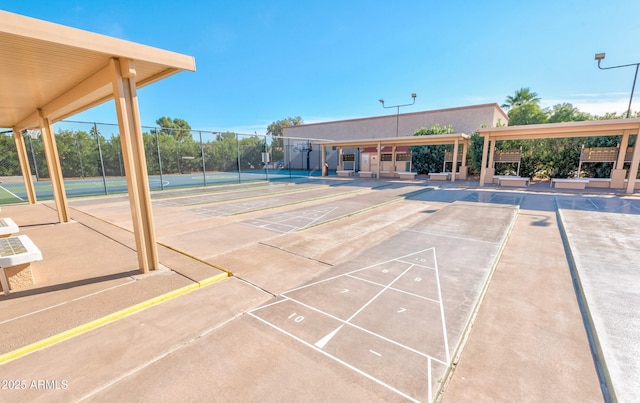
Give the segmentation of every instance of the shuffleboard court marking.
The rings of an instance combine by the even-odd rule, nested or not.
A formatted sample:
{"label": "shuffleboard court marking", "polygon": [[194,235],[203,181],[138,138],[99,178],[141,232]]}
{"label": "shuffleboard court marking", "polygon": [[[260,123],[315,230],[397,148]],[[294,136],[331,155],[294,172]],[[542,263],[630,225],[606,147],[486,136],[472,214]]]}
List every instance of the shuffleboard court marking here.
{"label": "shuffleboard court marking", "polygon": [[264,217],[243,221],[240,223],[258,228],[262,228],[282,233],[287,233],[303,229],[312,225],[333,212],[339,208],[337,206],[323,209],[307,209],[301,212],[287,212],[271,215]]}
{"label": "shuffleboard court marking", "polygon": [[358,373],[367,378],[410,400],[410,401],[418,403],[419,401],[387,384],[379,380],[365,372],[336,357],[292,334],[249,312],[248,313],[249,315],[258,320],[284,334],[324,355],[329,358]]}
{"label": "shuffleboard court marking", "polygon": [[414,265],[410,265],[403,273],[396,277],[392,283],[384,287],[372,298],[368,301],[362,306],[345,321],[343,325],[334,330],[327,335],[321,340],[325,340],[328,336],[332,336],[324,342],[324,344],[328,343],[331,339],[331,337],[335,336],[340,329],[344,326],[344,324],[349,324],[351,321],[353,319],[368,306],[381,295],[394,283],[407,273]]}
{"label": "shuffleboard court marking", "polygon": [[[447,337],[446,325],[435,248],[429,248],[380,262],[292,289],[281,294],[278,301],[249,311],[248,315],[266,324],[272,328],[298,341],[337,362],[400,395],[412,401],[419,401],[420,399],[398,386],[396,381],[385,381],[386,375],[378,376],[374,375],[378,370],[366,371],[367,365],[357,359],[341,358],[342,354],[325,351],[325,347],[343,331],[346,326],[372,336],[376,339],[391,344],[426,360],[422,364],[425,371],[413,376],[426,376],[428,385],[421,393],[427,393],[429,402],[433,397],[433,381],[432,362],[436,362],[440,365],[448,366],[451,360]],[[445,360],[440,359],[432,355],[379,333],[375,328],[371,329],[353,322],[358,316],[375,302],[379,300],[391,290],[404,291],[393,286],[403,279],[409,279],[419,285],[428,272],[435,277],[438,299],[429,298],[405,291],[405,295],[419,298],[428,303],[438,304]],[[292,296],[296,292],[325,284],[346,277],[364,283],[374,284],[379,288],[374,295],[366,296],[348,317],[341,318],[323,309]],[[312,312],[339,322],[314,341],[308,339],[314,335],[311,330],[319,331],[323,328],[317,328],[318,322]],[[378,357],[384,361],[373,360],[381,365],[396,358],[375,346],[370,345],[365,351],[373,358]],[[357,275],[374,268],[378,273],[389,281],[373,281]],[[411,313],[401,301],[393,310],[394,314],[406,315]],[[338,287],[332,286],[335,293],[345,295],[351,293],[351,288],[344,287],[337,283]],[[269,307],[282,306],[281,310],[270,317]],[[311,328],[300,331],[309,319]],[[390,263],[396,263],[395,269],[388,269]],[[404,266],[402,270],[398,271],[398,263]],[[389,280],[388,274],[393,274],[393,279]],[[282,305],[284,303],[295,304],[290,306]],[[410,315],[406,320],[413,321]],[[325,325],[332,323],[324,321]],[[337,345],[342,345],[339,339]]]}
{"label": "shuffleboard court marking", "polygon": [[[426,300],[432,302],[437,303],[440,301],[430,298],[424,296],[409,292],[408,291],[393,287],[388,288],[392,290],[414,297]],[[355,276],[347,274],[346,276],[365,282],[373,284],[384,288],[384,284]]]}
{"label": "shuffleboard court marking", "polygon": [[412,229],[408,229],[407,232],[411,232],[420,234],[437,236],[440,237],[445,237],[453,239],[463,240],[469,242],[471,242],[484,243],[493,245],[497,242],[493,241],[490,241],[471,238],[468,238],[447,234],[432,232],[421,231]]}

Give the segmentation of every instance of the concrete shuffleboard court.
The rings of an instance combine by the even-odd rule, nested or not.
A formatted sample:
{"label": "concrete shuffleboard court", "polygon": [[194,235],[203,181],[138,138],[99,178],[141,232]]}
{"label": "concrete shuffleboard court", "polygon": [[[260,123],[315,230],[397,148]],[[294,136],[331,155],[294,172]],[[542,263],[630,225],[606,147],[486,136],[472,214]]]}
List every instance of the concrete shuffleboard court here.
{"label": "concrete shuffleboard court", "polygon": [[284,212],[276,213],[242,221],[243,224],[276,232],[285,233],[299,230],[371,209],[389,203],[402,200],[408,195],[431,190],[424,187],[408,186],[403,188],[387,189],[381,191],[373,190],[368,193],[355,195],[351,197],[335,200],[310,207],[305,207]]}
{"label": "concrete shuffleboard court", "polygon": [[273,301],[251,311],[249,315],[285,337],[292,338],[303,345],[410,401],[434,401],[451,367],[457,359],[463,340],[518,211],[518,206],[456,202],[365,251],[311,282],[281,294]]}
{"label": "concrete shuffleboard court", "polygon": [[557,197],[556,201],[573,260],[588,318],[593,329],[597,353],[602,363],[605,381],[610,395],[622,402],[640,402],[640,329],[640,289],[640,245],[638,241],[638,229],[640,225],[640,200],[629,198],[569,198]]}

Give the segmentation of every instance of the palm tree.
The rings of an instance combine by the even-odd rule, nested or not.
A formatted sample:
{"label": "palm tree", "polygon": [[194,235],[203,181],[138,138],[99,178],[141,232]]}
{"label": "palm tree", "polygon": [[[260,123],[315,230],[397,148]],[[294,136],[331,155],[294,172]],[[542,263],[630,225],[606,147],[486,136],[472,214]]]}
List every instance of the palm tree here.
{"label": "palm tree", "polygon": [[500,106],[505,109],[509,109],[515,106],[520,106],[528,103],[539,104],[540,99],[535,92],[531,92],[529,87],[524,87],[519,90],[515,91],[513,96],[507,96],[505,103]]}

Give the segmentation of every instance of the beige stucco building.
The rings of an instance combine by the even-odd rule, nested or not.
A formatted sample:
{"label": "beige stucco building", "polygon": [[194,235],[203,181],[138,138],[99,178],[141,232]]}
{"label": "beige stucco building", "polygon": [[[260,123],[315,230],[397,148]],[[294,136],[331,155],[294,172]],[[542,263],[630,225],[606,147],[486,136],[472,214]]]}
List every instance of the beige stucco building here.
{"label": "beige stucco building", "polygon": [[470,134],[475,132],[482,127],[492,127],[508,124],[508,116],[496,103],[479,105],[391,115],[317,123],[288,127],[284,127],[284,137],[297,138],[331,140],[339,140],[372,139],[394,137],[412,136],[416,130],[424,127],[429,128],[437,124],[441,126],[452,125],[454,132]]}
{"label": "beige stucco building", "polygon": [[[286,147],[285,152],[285,164],[293,169],[321,170],[321,160],[318,147],[314,147],[318,140],[329,141],[338,141],[388,139],[392,137],[413,137],[415,131],[421,128],[430,128],[435,125],[446,126],[450,125],[456,133],[472,134],[482,127],[494,127],[508,124],[508,116],[497,103],[460,107],[409,113],[318,123],[306,124],[284,128],[284,134]],[[327,152],[326,160],[330,170],[338,169],[338,149]],[[357,148],[352,149],[346,148],[342,152],[355,155],[354,169],[359,169],[361,165],[361,150]]]}

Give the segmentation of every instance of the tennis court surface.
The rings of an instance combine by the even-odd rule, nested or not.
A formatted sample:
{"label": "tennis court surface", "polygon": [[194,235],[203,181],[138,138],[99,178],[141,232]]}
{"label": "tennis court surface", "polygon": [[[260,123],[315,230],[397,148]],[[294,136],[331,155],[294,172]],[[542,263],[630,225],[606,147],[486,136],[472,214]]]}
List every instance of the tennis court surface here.
{"label": "tennis court surface", "polygon": [[[0,297],[0,372],[22,382],[0,390],[0,401],[176,401],[466,401],[603,401],[603,389],[612,388],[621,401],[637,398],[637,388],[624,381],[622,370],[638,371],[637,327],[617,325],[622,322],[639,323],[630,305],[638,295],[632,286],[640,253],[632,239],[640,212],[638,199],[614,196],[507,191],[418,182],[308,179],[303,181],[232,185],[164,193],[153,202],[162,271],[139,276],[127,200],[121,196],[69,200],[74,223],[56,225],[52,203],[4,206],[0,214],[12,217],[42,250],[45,260],[33,264],[36,286]],[[611,273],[606,280],[599,274],[605,262]]]}

